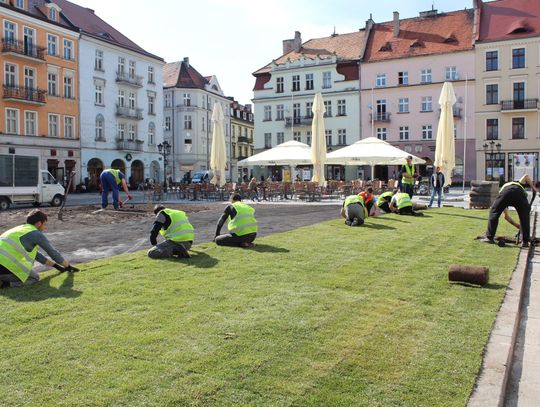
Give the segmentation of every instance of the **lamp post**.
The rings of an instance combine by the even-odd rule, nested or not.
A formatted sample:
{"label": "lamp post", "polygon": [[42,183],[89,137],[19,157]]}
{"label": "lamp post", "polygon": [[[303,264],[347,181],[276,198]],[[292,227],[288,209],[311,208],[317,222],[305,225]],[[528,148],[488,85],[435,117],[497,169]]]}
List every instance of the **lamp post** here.
{"label": "lamp post", "polygon": [[484,151],[488,152],[489,149],[489,165],[491,176],[491,180],[494,180],[494,161],[493,157],[495,149],[498,153],[500,151],[502,146],[501,144],[497,142],[497,144],[494,140],[490,140],[489,143],[484,143],[483,146]]}
{"label": "lamp post", "polygon": [[158,144],[158,148],[159,154],[163,156],[164,162],[164,178],[163,185],[165,194],[167,191],[167,177],[166,168],[168,163],[167,158],[170,155],[171,151],[172,145],[167,142],[169,141],[165,141],[162,143]]}

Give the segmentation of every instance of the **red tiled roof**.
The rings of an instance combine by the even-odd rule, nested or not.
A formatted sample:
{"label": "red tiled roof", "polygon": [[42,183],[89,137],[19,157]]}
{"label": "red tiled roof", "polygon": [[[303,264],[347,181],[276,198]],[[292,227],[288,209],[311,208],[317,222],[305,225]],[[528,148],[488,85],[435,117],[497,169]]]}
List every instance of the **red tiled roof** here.
{"label": "red tiled roof", "polygon": [[183,60],[178,62],[168,63],[163,66],[163,75],[164,87],[194,88],[205,89],[205,85],[208,84],[208,80],[204,77],[195,69],[190,65],[186,64]]}
{"label": "red tiled roof", "polygon": [[371,31],[363,61],[370,62],[416,56],[462,51],[473,49],[473,10],[464,10],[448,13],[441,13],[434,16],[418,17],[400,20],[400,30],[397,38],[393,37],[394,21],[375,24]]}
{"label": "red tiled roof", "polygon": [[540,36],[540,2],[536,0],[499,0],[490,2],[483,2],[480,6],[480,27],[478,35],[478,41],[486,41],[503,40],[535,36]]}
{"label": "red tiled roof", "polygon": [[[365,33],[365,29],[360,31],[346,34],[339,34],[328,37],[318,38],[309,40],[303,44],[299,53],[293,50],[281,56],[277,59],[273,61],[277,64],[285,64],[288,60],[293,61],[298,60],[303,57],[310,59],[314,59],[318,56],[322,58],[330,58],[335,54],[338,61],[342,61],[359,60],[364,41]],[[271,63],[253,73],[255,75],[271,71]]]}

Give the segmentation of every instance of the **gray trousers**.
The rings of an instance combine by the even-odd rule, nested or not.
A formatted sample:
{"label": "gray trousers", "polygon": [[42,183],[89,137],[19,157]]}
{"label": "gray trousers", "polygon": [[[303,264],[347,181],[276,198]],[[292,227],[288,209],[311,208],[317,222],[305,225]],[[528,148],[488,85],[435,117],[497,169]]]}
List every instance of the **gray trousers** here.
{"label": "gray trousers", "polygon": [[25,285],[32,285],[37,283],[40,279],[39,273],[33,269],[28,278],[24,283],[14,274],[10,272],[8,273],[0,273],[0,281],[10,283],[10,287],[19,287]]}
{"label": "gray trousers", "polygon": [[151,248],[148,252],[148,256],[153,259],[163,259],[170,258],[176,255],[183,258],[192,245],[192,241],[179,242],[175,242],[170,240],[166,240]]}
{"label": "gray trousers", "polygon": [[365,213],[361,205],[357,203],[355,203],[345,207],[345,216],[346,220],[353,221],[354,217],[358,217],[360,220],[364,220],[365,216]]}
{"label": "gray trousers", "polygon": [[256,233],[252,233],[241,236],[239,236],[228,233],[229,234],[223,234],[215,237],[215,243],[220,246],[232,246],[239,247],[243,243],[252,243],[256,237]]}

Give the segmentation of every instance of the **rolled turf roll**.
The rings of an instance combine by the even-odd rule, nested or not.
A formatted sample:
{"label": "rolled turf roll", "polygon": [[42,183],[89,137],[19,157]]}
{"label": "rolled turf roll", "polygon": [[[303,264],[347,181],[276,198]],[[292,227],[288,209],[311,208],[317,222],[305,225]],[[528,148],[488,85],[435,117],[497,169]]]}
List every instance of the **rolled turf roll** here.
{"label": "rolled turf roll", "polygon": [[487,267],[477,266],[455,265],[450,265],[448,271],[448,275],[449,281],[458,282],[463,282],[480,285],[486,285],[489,280],[489,270]]}

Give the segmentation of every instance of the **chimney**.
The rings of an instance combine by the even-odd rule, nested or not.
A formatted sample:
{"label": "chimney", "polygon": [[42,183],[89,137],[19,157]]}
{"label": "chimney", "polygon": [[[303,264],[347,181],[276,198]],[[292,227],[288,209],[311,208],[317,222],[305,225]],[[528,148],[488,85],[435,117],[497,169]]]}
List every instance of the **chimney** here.
{"label": "chimney", "polygon": [[295,52],[299,53],[301,51],[302,45],[301,33],[299,31],[295,31],[294,46],[294,48]]}
{"label": "chimney", "polygon": [[190,67],[189,58],[190,57],[184,57],[183,60],[184,64],[189,68]]}
{"label": "chimney", "polygon": [[366,19],[365,28],[365,30],[368,31],[372,28],[375,22],[374,21],[372,17],[372,15],[370,12],[370,17],[367,21]]}
{"label": "chimney", "polygon": [[395,11],[393,13],[393,24],[394,22],[393,30],[393,34],[394,38],[397,38],[399,35],[400,29],[399,12]]}
{"label": "chimney", "polygon": [[246,104],[245,107],[247,111],[251,113],[252,109],[252,105],[250,104]]}

